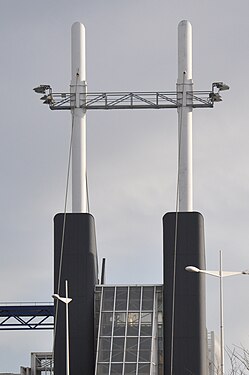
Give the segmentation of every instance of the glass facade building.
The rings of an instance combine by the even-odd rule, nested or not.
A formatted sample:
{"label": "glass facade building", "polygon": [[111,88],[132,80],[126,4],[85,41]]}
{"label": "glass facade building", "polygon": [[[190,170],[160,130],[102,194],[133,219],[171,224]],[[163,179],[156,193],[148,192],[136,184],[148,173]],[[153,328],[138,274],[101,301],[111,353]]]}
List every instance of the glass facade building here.
{"label": "glass facade building", "polygon": [[95,303],[96,341],[96,358],[95,375],[153,375],[162,374],[163,359],[162,334],[162,285],[134,286],[114,286],[103,285],[96,286]]}

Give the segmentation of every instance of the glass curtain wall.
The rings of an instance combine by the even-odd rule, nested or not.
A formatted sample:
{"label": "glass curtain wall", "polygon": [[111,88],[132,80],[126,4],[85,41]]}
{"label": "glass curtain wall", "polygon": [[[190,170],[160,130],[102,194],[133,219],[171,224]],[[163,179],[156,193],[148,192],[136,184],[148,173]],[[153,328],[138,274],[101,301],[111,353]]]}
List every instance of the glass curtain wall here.
{"label": "glass curtain wall", "polygon": [[153,375],[162,374],[162,355],[163,351],[162,344],[162,286],[108,286],[105,285],[96,287],[96,291],[95,306],[97,346],[95,375]]}

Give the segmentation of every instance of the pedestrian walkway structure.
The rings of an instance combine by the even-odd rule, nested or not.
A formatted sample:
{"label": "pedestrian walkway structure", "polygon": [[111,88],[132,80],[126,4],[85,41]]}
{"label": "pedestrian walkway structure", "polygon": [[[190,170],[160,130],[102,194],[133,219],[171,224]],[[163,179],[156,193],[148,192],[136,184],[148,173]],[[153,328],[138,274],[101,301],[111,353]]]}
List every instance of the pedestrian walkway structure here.
{"label": "pedestrian walkway structure", "polygon": [[47,303],[37,303],[27,304],[29,303],[17,304],[14,303],[10,304],[4,304],[0,305],[0,330],[21,330],[34,329],[38,330],[45,329],[53,329],[54,325],[54,305]]}

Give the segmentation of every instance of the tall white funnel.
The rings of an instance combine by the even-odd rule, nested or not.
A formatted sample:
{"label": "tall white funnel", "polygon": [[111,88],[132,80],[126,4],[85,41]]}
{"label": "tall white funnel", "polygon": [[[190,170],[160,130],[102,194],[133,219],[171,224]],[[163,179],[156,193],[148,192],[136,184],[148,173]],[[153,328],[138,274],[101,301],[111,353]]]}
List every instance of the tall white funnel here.
{"label": "tall white funnel", "polygon": [[72,157],[72,212],[75,213],[79,212],[84,213],[88,212],[87,182],[86,159],[86,111],[80,107],[84,100],[84,95],[86,92],[86,73],[85,50],[85,28],[81,23],[77,22],[72,25],[71,36],[71,66],[72,70],[71,89],[71,93],[75,94],[74,108],[72,109],[73,125]]}
{"label": "tall white funnel", "polygon": [[189,21],[183,20],[178,24],[178,76],[177,85],[178,99],[182,104],[182,106],[178,108],[178,126],[179,148],[179,182],[179,212],[193,211],[192,160],[192,102],[191,98],[187,96],[187,92],[193,91],[192,70],[192,27]]}

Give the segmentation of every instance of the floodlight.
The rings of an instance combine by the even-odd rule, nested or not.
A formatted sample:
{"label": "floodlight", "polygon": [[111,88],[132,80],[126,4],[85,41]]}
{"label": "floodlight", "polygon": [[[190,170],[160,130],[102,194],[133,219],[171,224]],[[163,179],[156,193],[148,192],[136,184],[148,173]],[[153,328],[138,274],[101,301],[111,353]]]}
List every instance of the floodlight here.
{"label": "floodlight", "polygon": [[216,93],[212,92],[209,94],[209,98],[213,101],[211,102],[221,102],[222,100],[222,99],[219,93],[218,92]]}
{"label": "floodlight", "polygon": [[42,85],[35,87],[33,90],[37,93],[41,94],[45,94],[46,92],[46,90],[50,90],[51,89],[50,85]]}
{"label": "floodlight", "polygon": [[43,103],[44,104],[49,104],[49,105],[53,103],[54,101],[52,95],[48,94],[50,95],[46,95],[40,99],[44,99],[43,98],[45,99]]}
{"label": "floodlight", "polygon": [[222,82],[215,82],[212,84],[213,88],[215,87],[220,91],[222,91],[229,90],[229,86],[225,84]]}
{"label": "floodlight", "polygon": [[219,91],[222,91],[229,90],[230,87],[228,85],[224,84],[219,88]]}

